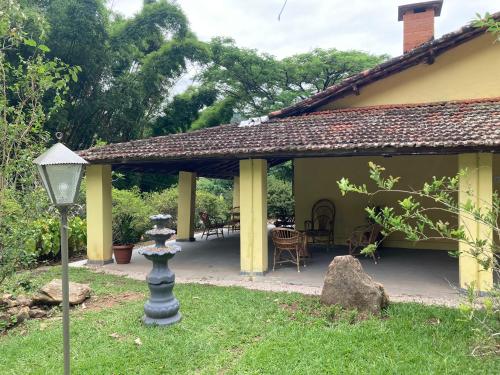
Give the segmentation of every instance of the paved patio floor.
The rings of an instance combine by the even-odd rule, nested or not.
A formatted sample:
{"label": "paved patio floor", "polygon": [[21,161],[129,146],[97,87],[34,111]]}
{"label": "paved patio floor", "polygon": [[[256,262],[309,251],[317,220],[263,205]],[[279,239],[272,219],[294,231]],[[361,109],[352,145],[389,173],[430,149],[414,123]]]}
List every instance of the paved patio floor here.
{"label": "paved patio floor", "polygon": [[[176,281],[182,283],[191,282],[227,286],[240,286],[253,289],[280,291],[291,291],[309,294],[320,294],[323,281],[329,263],[335,255],[346,255],[346,249],[340,248],[328,251],[320,247],[312,249],[313,257],[299,274],[294,265],[283,266],[272,272],[272,259],[273,247],[269,242],[269,259],[270,271],[264,276],[250,278],[239,274],[239,233],[220,238],[200,239],[198,234],[195,242],[180,243],[183,252],[177,254],[170,263],[170,267],[176,274]],[[458,261],[442,251],[429,250],[381,249],[381,261],[377,265],[369,258],[359,257],[365,270],[377,281],[382,283],[393,301],[413,301],[451,305],[458,304]],[[127,276],[137,279],[144,280],[152,264],[134,250],[131,263],[126,265],[111,264],[98,268],[103,272]],[[86,261],[73,263],[72,266],[83,266]]]}

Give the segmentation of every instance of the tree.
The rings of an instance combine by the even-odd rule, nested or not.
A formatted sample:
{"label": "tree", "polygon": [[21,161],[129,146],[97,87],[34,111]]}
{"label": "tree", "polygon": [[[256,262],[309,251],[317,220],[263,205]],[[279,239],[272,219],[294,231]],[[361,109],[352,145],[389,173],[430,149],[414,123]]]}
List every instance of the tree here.
{"label": "tree", "polygon": [[45,45],[38,43],[29,36],[36,30],[42,35],[44,26],[41,22],[38,29],[34,28],[30,29],[33,13],[27,12],[18,2],[11,1],[0,3],[0,179],[0,282],[13,271],[27,257],[23,257],[30,221],[42,210],[46,209],[46,194],[41,195],[33,159],[41,153],[49,137],[43,128],[45,122],[61,107],[65,104],[64,99],[68,83],[77,81],[78,68],[72,68],[58,59],[51,59],[46,56],[50,49]]}
{"label": "tree", "polygon": [[379,56],[357,51],[339,51],[335,49],[316,49],[311,52],[298,54],[279,60],[268,54],[260,54],[255,50],[240,48],[236,46],[234,41],[230,39],[216,38],[211,41],[210,45],[212,60],[206,69],[201,72],[198,78],[201,85],[209,85],[215,87],[221,100],[232,98],[233,112],[240,117],[260,116],[268,113],[273,110],[285,107],[338,83],[347,77],[369,68],[387,59],[386,55]]}
{"label": "tree", "polygon": [[176,82],[186,70],[189,62],[204,61],[208,55],[207,47],[198,41],[190,31],[186,17],[178,5],[172,1],[162,0],[145,2],[141,12],[129,19],[110,12],[104,5],[104,0],[50,0],[44,1],[24,0],[47,17],[51,29],[44,38],[51,51],[50,56],[62,59],[72,65],[81,66],[80,80],[71,84],[66,104],[45,126],[49,132],[63,131],[64,141],[71,147],[77,149],[85,148],[100,140],[115,142],[144,137],[149,132],[149,125],[158,114]]}

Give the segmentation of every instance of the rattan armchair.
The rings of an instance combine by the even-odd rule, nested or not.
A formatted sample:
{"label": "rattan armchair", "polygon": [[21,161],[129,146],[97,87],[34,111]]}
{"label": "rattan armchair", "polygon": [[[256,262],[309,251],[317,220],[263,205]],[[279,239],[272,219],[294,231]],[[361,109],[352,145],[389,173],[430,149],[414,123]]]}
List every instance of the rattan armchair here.
{"label": "rattan armchair", "polygon": [[273,272],[277,264],[290,263],[297,265],[297,271],[300,272],[300,260],[303,259],[303,265],[306,266],[305,259],[304,234],[295,230],[284,228],[273,228],[271,231],[271,235],[274,246],[273,265]]}
{"label": "rattan armchair", "polygon": [[356,227],[348,240],[346,241],[349,248],[349,255],[355,256],[360,255],[362,250],[367,246],[372,244],[376,245],[377,249],[371,254],[375,264],[377,264],[380,257],[378,250],[379,245],[383,239],[382,232],[381,234],[382,228],[379,224],[373,223],[363,225]]}

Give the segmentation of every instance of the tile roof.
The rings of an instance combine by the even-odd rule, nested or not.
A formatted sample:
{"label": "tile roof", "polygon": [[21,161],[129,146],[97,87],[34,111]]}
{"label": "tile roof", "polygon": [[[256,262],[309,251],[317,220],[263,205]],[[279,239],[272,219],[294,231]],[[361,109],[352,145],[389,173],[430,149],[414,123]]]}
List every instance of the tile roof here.
{"label": "tile roof", "polygon": [[245,126],[225,125],[184,133],[114,144],[83,151],[79,154],[91,163],[127,163],[135,161],[169,161],[212,158],[229,158],[238,159],[250,157],[282,157],[326,155],[342,155],[398,153],[451,153],[466,150],[500,151],[500,98],[475,100],[403,105],[389,105],[332,110],[282,118],[275,118],[257,125]]}
{"label": "tile roof", "polygon": [[[454,32],[449,33],[425,43],[400,56],[391,59],[365,71],[347,78],[341,82],[295,104],[270,113],[268,117],[282,117],[310,112],[327,103],[335,99],[351,94],[357,94],[362,86],[384,78],[422,63],[432,64],[437,56],[453,48],[485,33],[486,28],[479,28],[469,24]],[[500,11],[491,15],[495,20],[500,20]]]}

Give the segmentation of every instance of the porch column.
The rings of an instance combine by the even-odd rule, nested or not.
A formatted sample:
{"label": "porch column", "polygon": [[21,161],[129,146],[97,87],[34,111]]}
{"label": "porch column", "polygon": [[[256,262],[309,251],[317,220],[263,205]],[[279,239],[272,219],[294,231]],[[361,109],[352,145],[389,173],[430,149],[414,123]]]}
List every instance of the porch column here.
{"label": "porch column", "polygon": [[233,180],[233,207],[239,207],[240,205],[240,178],[237,176],[235,176]]}
{"label": "porch column", "polygon": [[86,183],[87,239],[87,255],[89,264],[94,264],[101,265],[113,262],[112,255],[112,218],[111,169],[111,165],[89,165],[86,169]]}
{"label": "porch column", "polygon": [[[467,169],[467,174],[460,179],[459,190],[459,204],[463,205],[470,201],[477,207],[484,209],[491,208],[492,202],[493,186],[492,163],[492,154],[482,153],[469,153],[467,154],[460,154],[458,158],[459,170]],[[493,273],[492,269],[484,270],[480,265],[475,258],[470,255],[471,248],[466,244],[460,243],[459,246],[460,255],[459,260],[459,273],[460,287],[465,288],[473,283],[479,291],[486,291],[492,288],[493,281]],[[493,240],[493,234],[490,228],[474,220],[468,215],[462,213],[459,217],[460,223],[466,228],[466,232],[473,240],[478,239],[483,239],[489,242]]]}
{"label": "porch column", "polygon": [[267,226],[267,161],[259,159],[251,160],[240,160],[240,262],[241,274],[252,275],[262,275],[268,270],[268,249]]}
{"label": "porch column", "polygon": [[180,171],[179,173],[178,186],[178,207],[177,230],[177,241],[181,242],[188,241],[194,241],[195,202],[196,188],[196,173]]}

